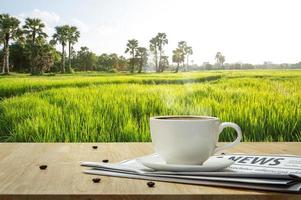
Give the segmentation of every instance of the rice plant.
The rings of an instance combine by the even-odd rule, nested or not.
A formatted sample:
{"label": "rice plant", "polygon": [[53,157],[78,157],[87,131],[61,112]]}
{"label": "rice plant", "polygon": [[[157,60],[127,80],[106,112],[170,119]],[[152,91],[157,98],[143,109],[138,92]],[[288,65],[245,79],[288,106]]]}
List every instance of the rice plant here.
{"label": "rice plant", "polygon": [[[301,141],[301,71],[261,70],[249,71],[219,71],[176,74],[169,73],[132,75],[122,74],[77,74],[69,76],[43,77],[27,77],[29,76],[0,78],[0,96],[4,99],[0,100],[0,141],[23,142],[125,142],[150,141],[149,122],[149,117],[159,115],[209,115],[218,117],[223,121],[232,121],[240,125],[243,131],[243,141]],[[222,132],[221,141],[230,141],[234,138],[232,129]]]}

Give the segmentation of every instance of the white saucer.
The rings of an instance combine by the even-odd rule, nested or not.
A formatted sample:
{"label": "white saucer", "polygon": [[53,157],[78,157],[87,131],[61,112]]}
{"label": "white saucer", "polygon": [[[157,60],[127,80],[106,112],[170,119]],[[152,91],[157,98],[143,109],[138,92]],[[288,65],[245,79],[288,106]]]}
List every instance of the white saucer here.
{"label": "white saucer", "polygon": [[166,164],[166,162],[157,154],[151,154],[153,155],[146,156],[142,158],[137,159],[138,162],[147,167],[153,169],[157,171],[162,171],[183,172],[207,172],[218,171],[228,167],[234,163],[234,161],[228,159],[222,156],[213,156],[211,157],[201,165],[186,165],[170,164]]}

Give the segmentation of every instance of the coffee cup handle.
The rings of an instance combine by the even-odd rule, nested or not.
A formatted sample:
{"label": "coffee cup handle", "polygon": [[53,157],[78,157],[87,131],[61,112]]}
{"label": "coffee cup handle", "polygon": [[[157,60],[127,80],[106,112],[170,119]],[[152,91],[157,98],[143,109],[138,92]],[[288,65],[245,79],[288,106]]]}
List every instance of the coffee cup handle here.
{"label": "coffee cup handle", "polygon": [[230,122],[225,122],[221,124],[220,123],[219,130],[219,135],[221,134],[224,128],[229,127],[234,128],[237,134],[237,138],[231,143],[226,144],[222,146],[218,147],[215,148],[214,153],[215,153],[222,150],[232,147],[240,143],[240,142],[242,138],[242,133],[241,129],[237,124]]}

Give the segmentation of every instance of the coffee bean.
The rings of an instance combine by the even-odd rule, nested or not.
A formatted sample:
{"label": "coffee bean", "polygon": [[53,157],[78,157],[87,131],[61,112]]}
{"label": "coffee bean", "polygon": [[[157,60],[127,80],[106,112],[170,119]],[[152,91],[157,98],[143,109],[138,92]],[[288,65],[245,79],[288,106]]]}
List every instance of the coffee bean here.
{"label": "coffee bean", "polygon": [[94,178],[91,180],[95,183],[99,183],[101,179],[99,178]]}
{"label": "coffee bean", "polygon": [[222,154],[221,152],[221,155],[225,155],[224,151]]}
{"label": "coffee bean", "polygon": [[104,159],[103,161],[102,159],[102,162],[107,163],[110,161],[108,159]]}
{"label": "coffee bean", "polygon": [[92,146],[93,149],[97,149],[99,147],[95,145],[96,146]]}
{"label": "coffee bean", "polygon": [[155,186],[155,182],[150,182],[152,181],[148,182],[147,183],[148,187],[154,187]]}
{"label": "coffee bean", "polygon": [[38,167],[42,170],[43,170],[47,169],[47,165],[41,165]]}

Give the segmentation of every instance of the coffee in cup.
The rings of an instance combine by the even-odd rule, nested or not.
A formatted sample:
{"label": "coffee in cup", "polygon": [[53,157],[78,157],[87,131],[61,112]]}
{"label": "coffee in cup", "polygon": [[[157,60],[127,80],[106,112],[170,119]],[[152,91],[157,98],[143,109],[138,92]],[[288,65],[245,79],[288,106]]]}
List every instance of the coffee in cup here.
{"label": "coffee in cup", "polygon": [[[216,152],[232,147],[238,144],[243,136],[240,128],[237,124],[230,122],[221,122],[217,117],[203,116],[160,116],[150,118],[151,137],[156,151],[168,164],[185,164],[194,165],[201,164]],[[234,128],[237,133],[237,137],[234,142],[218,147],[217,145],[219,136],[225,127]]]}

